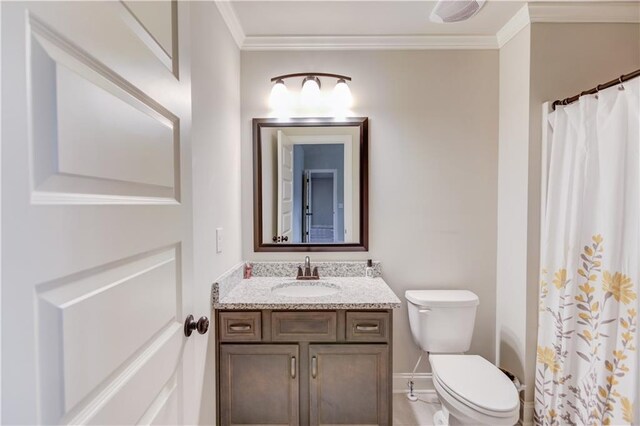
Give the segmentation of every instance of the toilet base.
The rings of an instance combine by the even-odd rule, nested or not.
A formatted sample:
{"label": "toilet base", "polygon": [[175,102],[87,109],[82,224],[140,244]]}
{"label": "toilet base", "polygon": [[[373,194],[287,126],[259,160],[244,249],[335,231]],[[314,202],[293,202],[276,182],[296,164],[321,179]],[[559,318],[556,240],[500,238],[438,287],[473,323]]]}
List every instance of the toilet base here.
{"label": "toilet base", "polygon": [[449,413],[445,407],[442,407],[442,409],[436,412],[433,417],[433,421],[434,425],[439,426],[451,426],[464,425],[464,423],[459,422],[456,418]]}
{"label": "toilet base", "polygon": [[436,426],[447,426],[448,424],[448,416],[442,411],[444,410],[438,410],[433,416],[433,424]]}

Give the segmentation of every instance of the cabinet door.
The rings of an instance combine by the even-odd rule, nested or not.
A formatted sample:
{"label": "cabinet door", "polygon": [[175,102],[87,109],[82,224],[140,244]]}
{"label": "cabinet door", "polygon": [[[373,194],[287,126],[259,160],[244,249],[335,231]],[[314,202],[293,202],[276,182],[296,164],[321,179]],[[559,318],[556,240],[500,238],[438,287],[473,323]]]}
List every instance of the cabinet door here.
{"label": "cabinet door", "polygon": [[363,425],[390,425],[390,396],[389,347],[385,344],[368,344],[364,345],[348,344],[344,345],[310,345],[309,351],[310,373],[310,425],[336,425],[340,424]]}
{"label": "cabinet door", "polygon": [[299,425],[298,345],[275,345],[253,344],[238,345],[232,344],[220,344],[220,417],[222,425]]}

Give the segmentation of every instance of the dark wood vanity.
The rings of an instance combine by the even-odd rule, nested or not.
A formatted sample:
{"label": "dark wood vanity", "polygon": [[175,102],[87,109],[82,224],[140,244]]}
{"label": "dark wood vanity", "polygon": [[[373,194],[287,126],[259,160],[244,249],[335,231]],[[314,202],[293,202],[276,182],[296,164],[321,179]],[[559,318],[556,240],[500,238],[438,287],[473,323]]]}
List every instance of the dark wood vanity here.
{"label": "dark wood vanity", "polygon": [[219,425],[338,425],[391,425],[392,367],[392,310],[215,310],[216,330],[218,421]]}

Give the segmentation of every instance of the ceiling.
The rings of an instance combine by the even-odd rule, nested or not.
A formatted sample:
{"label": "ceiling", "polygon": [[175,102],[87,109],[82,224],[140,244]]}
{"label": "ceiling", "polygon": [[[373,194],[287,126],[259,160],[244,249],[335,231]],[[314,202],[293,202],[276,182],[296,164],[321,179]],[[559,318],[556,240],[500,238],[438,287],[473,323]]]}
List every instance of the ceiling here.
{"label": "ceiling", "polygon": [[433,23],[429,19],[429,14],[437,2],[433,1],[235,1],[231,3],[246,36],[380,36],[449,34],[470,35],[494,35],[524,4],[520,1],[494,1],[487,2],[484,8],[475,16],[465,22],[446,24]]}
{"label": "ceiling", "polygon": [[457,23],[439,24],[430,21],[429,16],[437,1],[431,0],[287,0],[214,0],[239,47],[244,50],[324,50],[347,49],[497,49],[528,24],[533,22],[582,23],[609,22],[640,22],[640,0],[615,1],[611,0],[580,1],[572,0],[545,1],[541,0],[488,0],[477,15],[466,21]]}

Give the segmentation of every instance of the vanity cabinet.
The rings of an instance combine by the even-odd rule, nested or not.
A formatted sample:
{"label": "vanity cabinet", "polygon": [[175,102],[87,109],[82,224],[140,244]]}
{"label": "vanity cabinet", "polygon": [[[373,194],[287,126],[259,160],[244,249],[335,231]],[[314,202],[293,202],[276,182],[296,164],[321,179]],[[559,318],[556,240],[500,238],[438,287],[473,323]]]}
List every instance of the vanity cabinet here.
{"label": "vanity cabinet", "polygon": [[316,311],[262,311],[216,311],[218,406],[218,422],[223,426],[239,424],[248,425],[391,425],[391,328],[392,310],[376,311],[330,310]]}
{"label": "vanity cabinet", "polygon": [[309,413],[311,425],[335,425],[339,424],[366,425],[388,424],[389,414],[388,394],[390,389],[388,369],[389,363],[389,345],[355,344],[333,345],[310,345],[309,354],[311,365],[310,396],[310,409]]}
{"label": "vanity cabinet", "polygon": [[299,381],[297,375],[297,362],[299,355],[298,345],[276,345],[270,344],[252,345],[226,344],[220,346],[220,420],[223,425],[241,424],[245,425],[274,424],[280,425],[297,424],[299,415]]}

